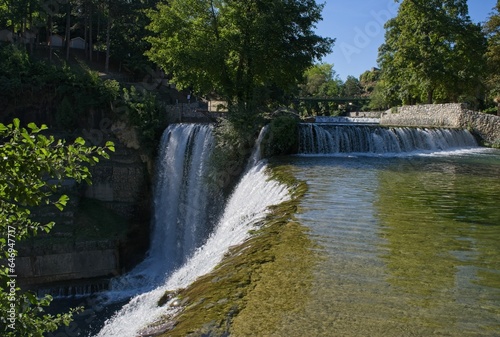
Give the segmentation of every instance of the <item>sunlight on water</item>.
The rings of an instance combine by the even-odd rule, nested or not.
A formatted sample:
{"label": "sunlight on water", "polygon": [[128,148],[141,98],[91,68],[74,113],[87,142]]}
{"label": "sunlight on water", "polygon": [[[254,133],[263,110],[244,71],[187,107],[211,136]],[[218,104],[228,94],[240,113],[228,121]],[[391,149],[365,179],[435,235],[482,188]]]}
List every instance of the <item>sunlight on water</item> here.
{"label": "sunlight on water", "polygon": [[500,323],[500,152],[492,150],[471,154],[405,158],[311,158],[297,157],[292,160],[296,176],[308,182],[309,192],[302,202],[299,220],[311,229],[311,235],[321,246],[320,252],[327,258],[319,264],[311,294],[305,309],[285,316],[276,336],[498,336]]}

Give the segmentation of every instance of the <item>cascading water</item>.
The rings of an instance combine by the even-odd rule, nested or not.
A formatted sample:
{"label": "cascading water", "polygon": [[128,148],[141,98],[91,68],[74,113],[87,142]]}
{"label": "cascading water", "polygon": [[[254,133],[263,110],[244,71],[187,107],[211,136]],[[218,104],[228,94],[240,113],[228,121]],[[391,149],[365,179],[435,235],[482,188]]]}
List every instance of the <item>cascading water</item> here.
{"label": "cascading water", "polygon": [[[201,276],[211,271],[222,259],[229,247],[243,243],[250,236],[249,231],[254,228],[267,214],[269,206],[288,200],[290,196],[286,187],[269,178],[266,172],[266,164],[259,162],[246,172],[226,204],[222,217],[204,244],[189,255],[189,259],[178,257],[177,262],[183,264],[166,278],[157,288],[136,296],[108,321],[97,336],[104,337],[125,336],[137,336],[145,326],[154,322],[163,316],[176,313],[169,305],[160,308],[157,303],[167,290],[174,290],[185,287]],[[209,128],[195,125],[176,125],[168,129],[164,136],[166,147],[161,156],[162,163],[159,174],[161,180],[170,178],[176,181],[157,183],[155,208],[166,203],[173,203],[178,207],[185,207],[185,211],[176,212],[171,204],[166,206],[172,213],[167,214],[165,210],[157,215],[156,227],[158,227],[159,219],[176,215],[174,223],[160,226],[166,228],[155,228],[151,251],[139,270],[165,269],[166,264],[171,267],[171,262],[166,261],[166,254],[178,254],[172,250],[186,251],[184,244],[191,245],[193,236],[188,226],[196,226],[196,222],[182,223],[186,219],[193,219],[183,213],[193,211],[183,204],[195,200],[210,199],[207,194],[194,197],[187,192],[193,186],[192,175],[177,161],[187,157],[193,162],[200,159],[197,155],[204,155],[212,145],[203,146],[204,151],[188,145],[190,138],[195,137],[192,129],[198,129],[198,136],[205,132],[209,133]],[[197,172],[205,172],[199,166]],[[185,239],[185,232],[189,233],[189,238]],[[204,210],[198,206],[195,210]],[[148,279],[141,281],[147,283]]]}
{"label": "cascading water", "polygon": [[300,125],[299,154],[323,154],[356,153],[378,154],[393,153],[403,153],[417,151],[439,151],[457,148],[468,148],[477,146],[477,142],[468,130],[448,129],[395,127],[387,128],[378,126],[344,125],[321,125],[308,123]]}
{"label": "cascading water", "polygon": [[208,160],[212,152],[214,142],[210,125],[179,124],[168,127],[161,143],[162,149],[160,153],[154,204],[155,209],[154,218],[155,223],[151,247],[150,255],[160,258],[164,268],[168,272],[182,265],[206,237],[212,227],[208,222],[210,212],[207,181],[208,171]]}
{"label": "cascading water", "polygon": [[247,172],[254,166],[262,159],[261,149],[261,145],[263,140],[269,129],[269,125],[265,125],[261,130],[257,139],[253,150],[249,159],[246,167],[245,172]]}
{"label": "cascading water", "polygon": [[214,225],[212,220],[218,198],[215,193],[210,193],[207,182],[208,170],[208,163],[214,144],[211,126],[198,124],[173,124],[166,129],[162,137],[158,163],[156,183],[154,191],[154,208],[153,231],[151,239],[151,247],[145,260],[129,273],[111,281],[111,291],[106,294],[110,301],[120,300],[151,289],[163,283],[168,274],[183,264],[205,240]]}

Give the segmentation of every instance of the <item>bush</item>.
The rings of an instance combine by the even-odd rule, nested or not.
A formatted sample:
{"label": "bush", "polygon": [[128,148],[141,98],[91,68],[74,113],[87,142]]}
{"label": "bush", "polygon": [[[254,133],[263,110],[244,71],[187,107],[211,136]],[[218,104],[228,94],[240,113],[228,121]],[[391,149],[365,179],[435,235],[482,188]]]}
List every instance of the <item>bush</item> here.
{"label": "bush", "polygon": [[268,132],[264,138],[263,145],[263,153],[264,157],[270,157],[278,155],[283,155],[296,153],[298,148],[298,121],[296,117],[292,116],[280,116],[273,119],[270,123]]}

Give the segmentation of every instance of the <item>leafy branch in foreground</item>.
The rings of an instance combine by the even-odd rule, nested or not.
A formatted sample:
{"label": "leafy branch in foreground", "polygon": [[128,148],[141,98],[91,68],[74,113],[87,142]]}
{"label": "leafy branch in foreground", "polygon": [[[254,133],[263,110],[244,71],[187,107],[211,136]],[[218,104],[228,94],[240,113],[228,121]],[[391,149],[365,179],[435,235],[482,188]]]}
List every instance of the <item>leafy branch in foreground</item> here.
{"label": "leafy branch in foreground", "polygon": [[0,308],[5,314],[0,319],[0,333],[4,336],[43,336],[44,332],[53,331],[63,324],[67,325],[71,322],[73,314],[81,310],[81,308],[72,309],[69,313],[55,315],[47,314],[44,309],[53,299],[48,295],[41,299],[31,292],[22,292],[16,282],[16,244],[20,241],[35,235],[40,231],[50,232],[55,222],[42,224],[32,219],[30,208],[45,204],[55,206],[62,211],[69,199],[65,194],[56,199],[51,197],[62,187],[63,180],[72,179],[79,183],[83,181],[91,184],[89,166],[99,163],[99,158],[109,158],[108,151],[114,151],[114,144],[108,141],[104,147],[86,147],[83,138],[77,138],[71,143],[42,134],[48,127],[44,125],[39,127],[33,123],[28,124],[27,128],[22,127],[16,118],[11,125],[0,124],[0,257],[1,261],[0,270]]}

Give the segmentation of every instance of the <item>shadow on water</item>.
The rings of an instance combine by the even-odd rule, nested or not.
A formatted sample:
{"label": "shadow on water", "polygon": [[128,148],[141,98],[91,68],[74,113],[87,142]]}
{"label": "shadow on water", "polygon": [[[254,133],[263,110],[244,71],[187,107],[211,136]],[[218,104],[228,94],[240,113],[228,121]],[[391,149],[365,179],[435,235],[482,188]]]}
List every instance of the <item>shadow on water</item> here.
{"label": "shadow on water", "polygon": [[45,337],[86,337],[96,335],[103,326],[106,320],[113,316],[127,301],[125,301],[104,305],[100,296],[98,295],[91,295],[93,296],[65,298],[57,298],[51,303],[50,312],[54,314],[68,312],[70,308],[81,307],[85,308],[83,312],[75,316],[73,321],[67,326],[63,326],[55,332],[47,333]]}

